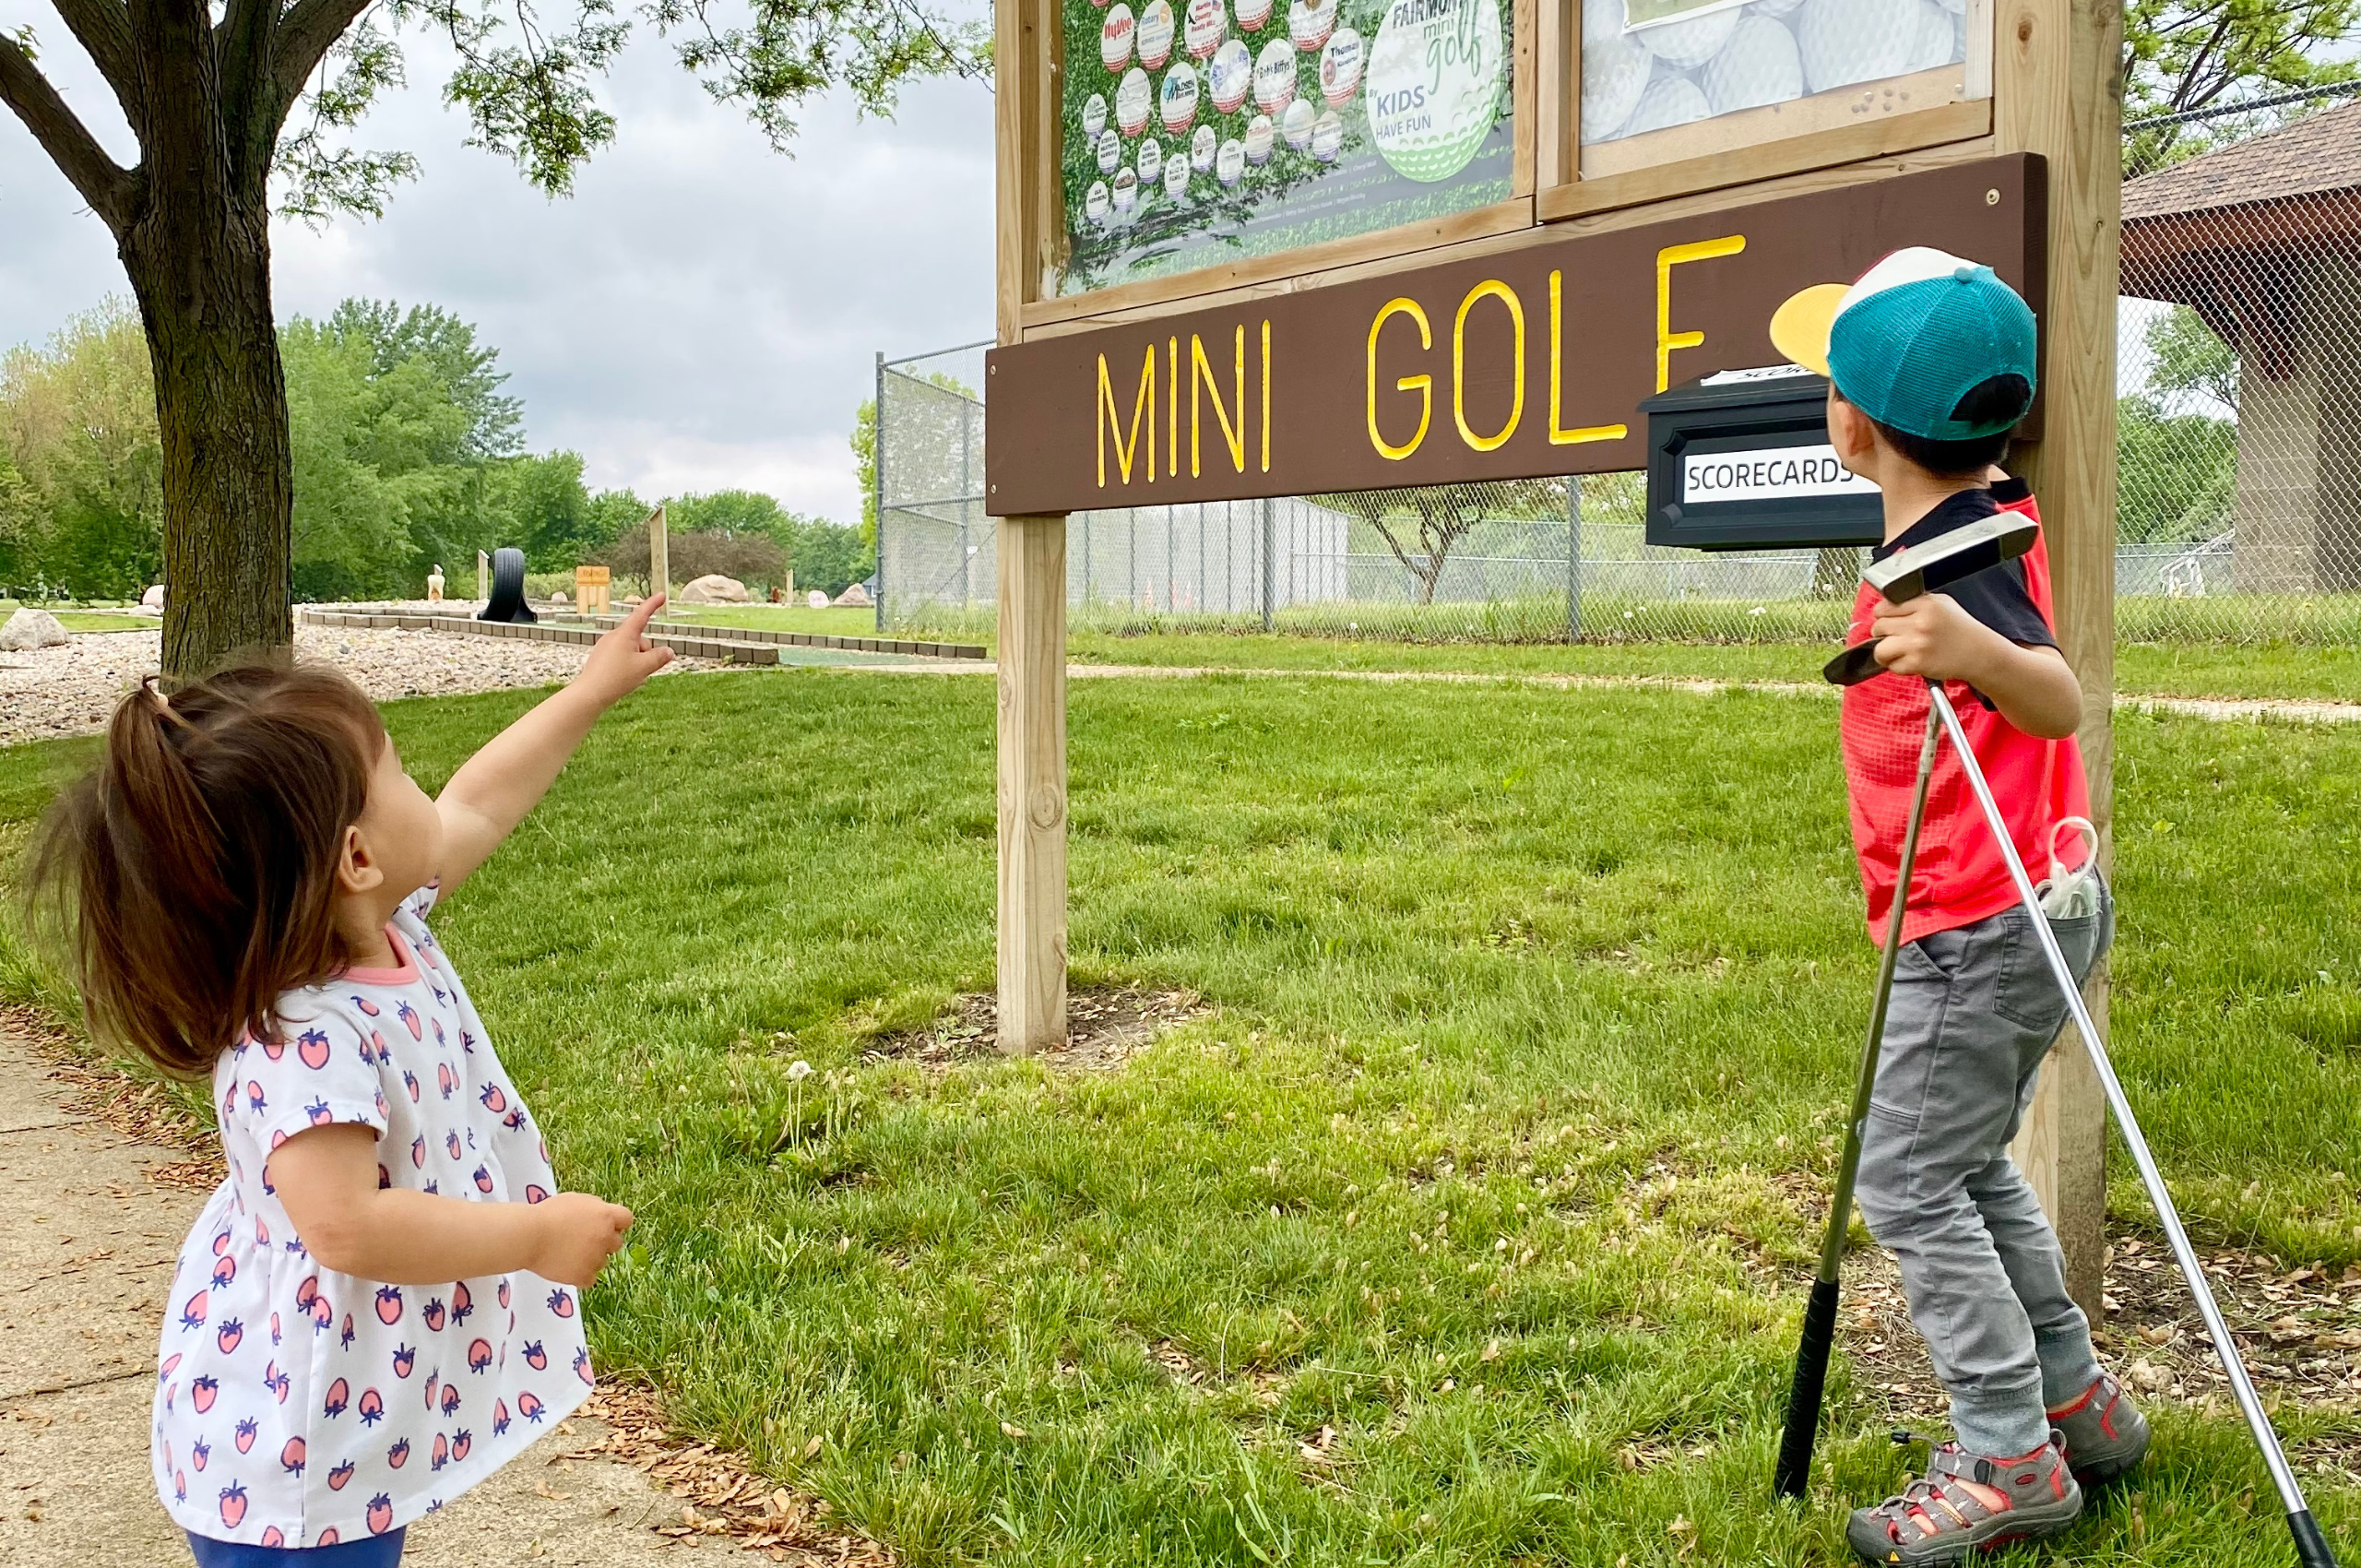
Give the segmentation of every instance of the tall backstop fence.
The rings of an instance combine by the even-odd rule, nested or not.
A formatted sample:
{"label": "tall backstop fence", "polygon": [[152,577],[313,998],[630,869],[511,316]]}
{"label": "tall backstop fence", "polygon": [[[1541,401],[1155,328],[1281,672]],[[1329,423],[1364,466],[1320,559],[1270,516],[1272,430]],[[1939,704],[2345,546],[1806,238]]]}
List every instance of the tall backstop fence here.
{"label": "tall backstop fence", "polygon": [[[2320,112],[2126,184],[2118,332],[2118,627],[2123,639],[2361,644],[2361,103]],[[1266,630],[1441,640],[1780,640],[1840,633],[1860,563],[1852,550],[1705,555],[1645,545],[1640,474],[1610,475],[1074,513],[1068,522],[1068,599],[1074,624],[1113,630]],[[971,632],[991,621],[996,583],[995,529],[984,511],[981,344],[878,366],[879,616],[887,626]]]}

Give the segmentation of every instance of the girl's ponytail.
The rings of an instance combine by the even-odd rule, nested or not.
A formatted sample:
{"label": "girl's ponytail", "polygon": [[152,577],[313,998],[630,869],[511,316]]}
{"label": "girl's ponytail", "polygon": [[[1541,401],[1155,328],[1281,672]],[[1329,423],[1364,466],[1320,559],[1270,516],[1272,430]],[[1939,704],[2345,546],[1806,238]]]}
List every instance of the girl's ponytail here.
{"label": "girl's ponytail", "polygon": [[134,1048],[168,1072],[202,1075],[244,1032],[264,1039],[278,1032],[274,1005],[282,992],[331,978],[347,961],[333,919],[334,879],[344,829],[359,818],[385,733],[373,706],[348,680],[329,670],[258,667],[231,670],[164,697],[149,681],[125,697],[112,718],[101,765],[53,805],[33,850],[29,887],[35,922],[78,982],[93,1035]]}

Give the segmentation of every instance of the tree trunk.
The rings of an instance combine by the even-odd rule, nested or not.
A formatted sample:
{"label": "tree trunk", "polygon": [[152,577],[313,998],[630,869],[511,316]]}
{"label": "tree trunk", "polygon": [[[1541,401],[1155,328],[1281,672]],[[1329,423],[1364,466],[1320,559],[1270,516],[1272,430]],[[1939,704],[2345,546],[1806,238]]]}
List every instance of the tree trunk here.
{"label": "tree trunk", "polygon": [[288,659],[291,650],[291,457],[285,384],[272,310],[267,206],[261,197],[223,203],[183,198],[160,181],[152,200],[125,232],[118,249],[140,307],[151,354],[161,448],[166,600],[161,665],[168,684],[197,678],[228,662]]}

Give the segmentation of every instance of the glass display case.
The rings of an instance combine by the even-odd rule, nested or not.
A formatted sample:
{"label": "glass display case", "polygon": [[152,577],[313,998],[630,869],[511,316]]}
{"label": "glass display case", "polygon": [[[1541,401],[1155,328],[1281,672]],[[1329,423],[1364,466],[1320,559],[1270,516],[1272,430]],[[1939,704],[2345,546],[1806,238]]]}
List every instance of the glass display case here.
{"label": "glass display case", "polygon": [[1580,0],[1579,172],[1588,181],[1990,96],[1991,0]]}

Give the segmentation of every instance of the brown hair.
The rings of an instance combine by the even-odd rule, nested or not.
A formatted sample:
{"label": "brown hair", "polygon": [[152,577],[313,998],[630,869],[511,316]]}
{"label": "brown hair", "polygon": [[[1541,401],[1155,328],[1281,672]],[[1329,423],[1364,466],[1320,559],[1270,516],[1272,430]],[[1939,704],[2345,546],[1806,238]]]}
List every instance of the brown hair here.
{"label": "brown hair", "polygon": [[373,704],[349,680],[328,669],[262,666],[231,669],[163,697],[149,681],[125,697],[112,718],[100,766],[62,796],[45,819],[28,878],[33,910],[78,983],[93,1035],[135,1049],[169,1073],[199,1076],[245,1031],[264,1039],[278,1035],[277,1001],[283,992],[332,978],[349,960],[333,919],[334,879],[345,829],[360,818],[386,733]]}

